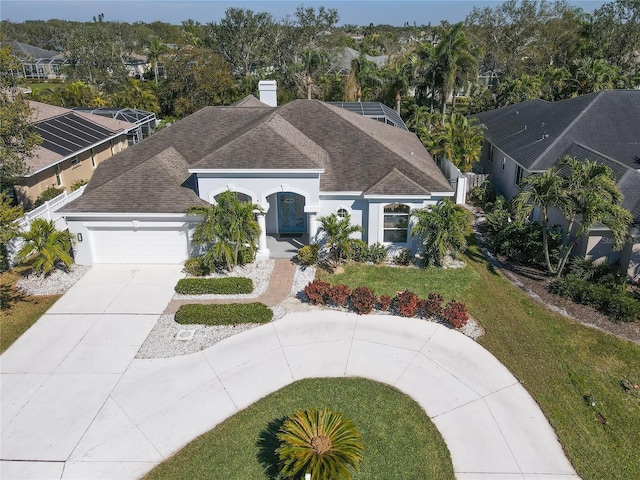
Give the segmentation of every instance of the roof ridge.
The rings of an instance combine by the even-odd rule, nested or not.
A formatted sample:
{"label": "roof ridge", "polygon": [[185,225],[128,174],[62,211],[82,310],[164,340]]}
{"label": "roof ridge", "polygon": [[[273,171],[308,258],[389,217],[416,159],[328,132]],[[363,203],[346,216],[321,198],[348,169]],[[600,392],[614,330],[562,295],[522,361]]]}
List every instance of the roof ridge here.
{"label": "roof ridge", "polygon": [[[530,166],[529,171],[534,171],[538,162],[554,147],[555,147],[569,130],[586,114],[597,101],[601,96],[604,91],[597,92],[593,100],[589,102],[587,106],[581,110],[581,112],[571,121],[567,127],[560,132],[553,141],[549,144],[547,148],[541,152],[536,159]],[[556,102],[549,102],[550,106]],[[569,101],[574,99],[567,99],[563,101]],[[573,97],[577,99],[581,97]]]}
{"label": "roof ridge", "polygon": [[374,184],[369,187],[365,193],[365,194],[372,190],[392,175],[400,175],[403,179],[403,180],[408,182],[412,185],[418,188],[428,194],[430,193],[426,188],[419,184],[409,177],[403,173],[394,166],[389,172],[381,178]]}
{"label": "roof ridge", "polygon": [[[270,119],[265,122],[265,126],[269,128],[285,142],[308,159],[313,163],[318,164],[308,154],[301,150],[300,146],[293,143],[286,137],[282,135],[283,134],[276,129],[277,125],[272,122],[277,119],[282,122],[286,123],[289,127],[298,132],[312,145],[320,151],[321,151],[324,157],[328,159],[329,155],[327,151],[294,125],[276,111]],[[317,165],[321,167],[325,165]]]}

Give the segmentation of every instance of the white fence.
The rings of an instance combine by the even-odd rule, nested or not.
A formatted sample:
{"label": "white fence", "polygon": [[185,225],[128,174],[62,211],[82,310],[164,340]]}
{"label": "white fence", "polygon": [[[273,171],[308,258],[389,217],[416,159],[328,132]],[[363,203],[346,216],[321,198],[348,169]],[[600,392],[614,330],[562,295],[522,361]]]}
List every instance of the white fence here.
{"label": "white fence", "polygon": [[449,159],[439,159],[439,165],[441,170],[447,178],[450,184],[456,193],[455,200],[455,204],[464,204],[466,200],[466,196],[472,188],[480,185],[488,178],[489,174],[477,174],[469,172],[463,174]]}
{"label": "white fence", "polygon": [[[53,221],[57,230],[67,230],[67,225],[66,220],[60,215],[54,213],[68,203],[82,195],[86,186],[83,186],[70,193],[63,192],[63,193],[28,212],[17,221],[21,231],[28,231],[32,222],[36,219],[43,218],[46,220]],[[23,242],[22,238],[19,237],[10,241],[6,245],[8,262],[11,267],[15,265],[15,257]]]}

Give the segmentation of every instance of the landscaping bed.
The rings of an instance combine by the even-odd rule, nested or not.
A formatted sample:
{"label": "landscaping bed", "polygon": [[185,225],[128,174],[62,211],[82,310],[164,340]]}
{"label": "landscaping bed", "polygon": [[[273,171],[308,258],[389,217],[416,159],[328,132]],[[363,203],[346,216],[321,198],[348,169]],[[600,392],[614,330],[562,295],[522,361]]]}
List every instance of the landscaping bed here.
{"label": "landscaping bed", "polygon": [[188,278],[180,279],[175,287],[175,291],[179,294],[191,295],[208,294],[235,295],[242,294],[250,294],[253,290],[253,282],[250,278],[242,277],[224,277],[222,278]]}

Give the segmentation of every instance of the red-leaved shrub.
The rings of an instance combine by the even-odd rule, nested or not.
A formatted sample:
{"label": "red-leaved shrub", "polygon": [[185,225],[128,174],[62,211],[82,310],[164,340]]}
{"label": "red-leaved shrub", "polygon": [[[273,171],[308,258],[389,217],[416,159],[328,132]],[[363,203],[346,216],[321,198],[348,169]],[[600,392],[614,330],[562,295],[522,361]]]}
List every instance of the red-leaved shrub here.
{"label": "red-leaved shrub", "polygon": [[352,308],[359,315],[371,313],[376,303],[376,295],[370,288],[362,286],[354,289],[351,293],[350,300]]}
{"label": "red-leaved shrub", "polygon": [[443,308],[444,299],[441,294],[433,293],[429,293],[428,298],[419,302],[419,308],[423,317],[429,318],[433,317],[437,317],[441,315]]}
{"label": "red-leaved shrub", "polygon": [[379,310],[384,311],[388,311],[391,305],[393,298],[387,295],[381,295],[378,300],[378,304]]}
{"label": "red-leaved shrub", "polygon": [[332,303],[337,306],[342,307],[346,306],[351,292],[350,288],[345,285],[339,284],[331,287],[329,291],[329,298]]}
{"label": "red-leaved shrub", "polygon": [[444,321],[449,325],[454,328],[460,328],[464,327],[467,323],[469,318],[467,309],[465,304],[461,302],[457,302],[453,300],[446,304],[442,312],[441,316]]}
{"label": "red-leaved shrub", "polygon": [[395,307],[398,312],[401,316],[410,317],[415,317],[418,311],[418,298],[416,294],[410,291],[406,290],[397,294],[395,300]]}
{"label": "red-leaved shrub", "polygon": [[306,285],[303,291],[306,296],[311,304],[318,305],[324,305],[327,303],[331,286],[329,283],[322,281],[318,280],[314,280]]}

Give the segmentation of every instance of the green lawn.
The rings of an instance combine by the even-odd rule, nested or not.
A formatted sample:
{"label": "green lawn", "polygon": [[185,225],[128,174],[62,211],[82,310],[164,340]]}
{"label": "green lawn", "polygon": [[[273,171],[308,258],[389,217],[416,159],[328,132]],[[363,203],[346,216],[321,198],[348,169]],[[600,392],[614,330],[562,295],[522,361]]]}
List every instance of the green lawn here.
{"label": "green lawn", "polygon": [[48,296],[28,297],[22,295],[14,289],[15,284],[26,267],[21,267],[0,274],[0,353],[2,353],[49,309],[60,296]]}
{"label": "green lawn", "polygon": [[355,424],[361,434],[365,451],[360,471],[353,476],[356,480],[405,479],[454,479],[453,468],[448,450],[438,431],[417,403],[393,387],[368,380],[356,378],[310,379],[299,381],[268,396],[235,415],[194,441],[148,474],[145,479],[193,479],[210,478],[230,480],[277,479],[277,459],[273,453],[278,444],[275,435],[284,417],[298,409],[328,407],[343,414]]}
{"label": "green lawn", "polygon": [[[479,342],[509,368],[536,400],[554,428],[572,464],[584,480],[621,479],[640,478],[640,399],[625,393],[619,382],[625,378],[640,383],[640,345],[584,326],[548,311],[494,271],[487,263],[477,247],[473,246],[465,260],[470,264],[465,270],[409,269],[356,265],[348,265],[341,275],[320,274],[322,280],[354,286],[367,285],[379,294],[392,294],[407,287],[422,297],[433,291],[466,303],[470,314],[484,326],[487,333]],[[592,394],[597,406],[591,408],[586,400]]]}

